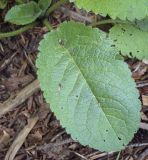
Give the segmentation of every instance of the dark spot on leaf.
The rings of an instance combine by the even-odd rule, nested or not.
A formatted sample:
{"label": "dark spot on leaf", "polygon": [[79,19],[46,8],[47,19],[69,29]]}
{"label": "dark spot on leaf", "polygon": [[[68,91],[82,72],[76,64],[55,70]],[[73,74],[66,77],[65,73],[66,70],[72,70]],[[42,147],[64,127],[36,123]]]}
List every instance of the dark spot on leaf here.
{"label": "dark spot on leaf", "polygon": [[80,96],[76,95],[76,99],[77,98]]}
{"label": "dark spot on leaf", "polygon": [[60,83],[59,82],[59,87],[62,88],[62,84]]}
{"label": "dark spot on leaf", "polygon": [[132,52],[129,52],[129,54],[132,58]]}
{"label": "dark spot on leaf", "polygon": [[123,28],[120,29],[124,32],[127,31]]}
{"label": "dark spot on leaf", "polygon": [[118,40],[116,39],[113,41],[116,42]]}
{"label": "dark spot on leaf", "polygon": [[118,138],[121,142],[122,139],[119,137]]}
{"label": "dark spot on leaf", "polygon": [[105,131],[108,132],[108,130]]}
{"label": "dark spot on leaf", "polygon": [[133,34],[130,34],[131,37]]}
{"label": "dark spot on leaf", "polygon": [[104,140],[103,140],[104,142],[106,141]]}
{"label": "dark spot on leaf", "polygon": [[111,45],[111,47],[115,47],[115,45]]}
{"label": "dark spot on leaf", "polygon": [[137,51],[138,54],[140,51]]}

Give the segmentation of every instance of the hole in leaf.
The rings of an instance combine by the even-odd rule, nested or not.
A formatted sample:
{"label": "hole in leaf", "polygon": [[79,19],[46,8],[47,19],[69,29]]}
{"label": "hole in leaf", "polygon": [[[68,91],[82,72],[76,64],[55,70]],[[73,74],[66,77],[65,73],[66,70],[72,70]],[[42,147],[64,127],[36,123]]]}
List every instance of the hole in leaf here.
{"label": "hole in leaf", "polygon": [[59,44],[62,46],[64,46],[64,40],[60,39],[59,40]]}
{"label": "hole in leaf", "polygon": [[59,85],[58,91],[60,91],[63,87],[61,83],[59,83],[58,87]]}

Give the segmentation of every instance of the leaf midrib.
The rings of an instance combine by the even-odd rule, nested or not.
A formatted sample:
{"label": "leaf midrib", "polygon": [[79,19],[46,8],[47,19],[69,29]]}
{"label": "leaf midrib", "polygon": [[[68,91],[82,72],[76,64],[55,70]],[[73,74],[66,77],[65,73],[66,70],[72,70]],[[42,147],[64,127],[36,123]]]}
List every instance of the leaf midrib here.
{"label": "leaf midrib", "polygon": [[[112,126],[107,117],[101,106],[101,103],[100,106],[98,100],[93,91],[89,85],[89,84],[85,78],[84,74],[83,73],[75,61],[75,60],[72,55],[71,55],[69,50],[65,47],[64,48],[67,54],[73,62],[78,70],[81,74],[83,78],[86,83],[92,94],[95,98],[96,102],[97,100],[98,106],[99,106],[101,110],[108,122],[114,132],[118,139],[118,136],[115,130]],[[62,48],[61,46],[59,46],[63,49],[63,45]]]}

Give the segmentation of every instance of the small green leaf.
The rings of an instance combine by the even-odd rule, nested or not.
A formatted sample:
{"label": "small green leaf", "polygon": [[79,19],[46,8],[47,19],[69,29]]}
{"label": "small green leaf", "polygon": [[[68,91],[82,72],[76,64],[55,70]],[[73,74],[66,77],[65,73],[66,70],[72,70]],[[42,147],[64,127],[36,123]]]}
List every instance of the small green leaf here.
{"label": "small green leaf", "polygon": [[43,90],[46,100],[50,105],[52,110],[60,121],[62,126],[66,128],[67,132],[71,134],[72,138],[79,141],[82,145],[88,145],[96,149],[103,151],[121,150],[132,138],[139,126],[140,118],[140,102],[138,99],[139,94],[136,89],[136,85],[131,77],[130,71],[124,62],[116,59],[117,52],[112,45],[113,44],[111,40],[107,38],[106,34],[101,31],[87,27],[82,24],[73,22],[67,22],[62,24],[58,29],[46,34],[39,47],[40,52],[36,64],[38,68],[38,72],[37,72],[41,88]]}
{"label": "small green leaf", "polygon": [[22,25],[28,24],[32,22],[37,19],[40,15],[41,14],[41,10],[36,2],[32,1],[26,4],[17,5],[11,8],[6,15],[5,20],[6,21],[13,23],[13,24]]}
{"label": "small green leaf", "polygon": [[38,5],[39,3],[39,6],[42,10],[42,15],[44,15],[46,11],[51,4],[52,0],[39,0]]}
{"label": "small green leaf", "polygon": [[83,8],[87,10],[88,11],[92,11],[97,14],[100,14],[104,16],[108,15],[112,18],[114,19],[119,18],[123,20],[129,19],[127,20],[133,21],[136,19],[140,19],[138,20],[145,18],[147,15],[148,17],[148,0],[112,0],[70,0],[71,2],[75,1],[76,5],[80,8]]}
{"label": "small green leaf", "polygon": [[126,25],[116,25],[112,28],[111,29],[109,34],[110,38],[114,41],[115,46],[120,50],[123,55],[128,55],[130,57],[137,57],[139,59],[148,59],[148,32],[145,32],[131,25],[128,25],[124,24]]}
{"label": "small green leaf", "polygon": [[0,3],[0,9],[4,9],[6,6],[8,2],[8,0],[1,0]]}

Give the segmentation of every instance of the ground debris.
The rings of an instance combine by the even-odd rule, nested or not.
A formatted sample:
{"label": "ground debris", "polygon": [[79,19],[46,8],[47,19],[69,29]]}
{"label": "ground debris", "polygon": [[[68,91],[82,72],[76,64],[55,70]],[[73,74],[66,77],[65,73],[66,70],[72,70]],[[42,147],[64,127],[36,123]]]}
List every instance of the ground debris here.
{"label": "ground debris", "polygon": [[[148,123],[148,68],[147,60],[142,62],[135,59],[125,59],[131,69],[133,78],[135,79],[142,103],[142,120],[141,127],[128,147],[119,154],[118,152],[113,152],[107,153],[94,150],[86,146],[82,146],[77,142],[73,141],[63,128],[61,128],[59,121],[54,116],[49,107],[49,104],[46,104],[43,97],[43,93],[39,89],[39,83],[37,80],[35,62],[37,55],[38,44],[44,33],[47,31],[45,27],[37,27],[27,32],[16,37],[0,40],[0,160],[23,160],[84,160],[82,159],[91,160],[115,160],[118,155],[120,160],[143,160],[147,158],[148,154],[148,131],[147,127]],[[55,29],[62,21],[72,19],[88,24],[101,17],[96,17],[92,14],[89,14],[70,5],[66,5],[55,11],[49,19]],[[0,30],[7,31],[16,26],[5,24],[0,24]],[[10,4],[15,1],[11,0]],[[105,30],[109,28],[102,28]]]}

